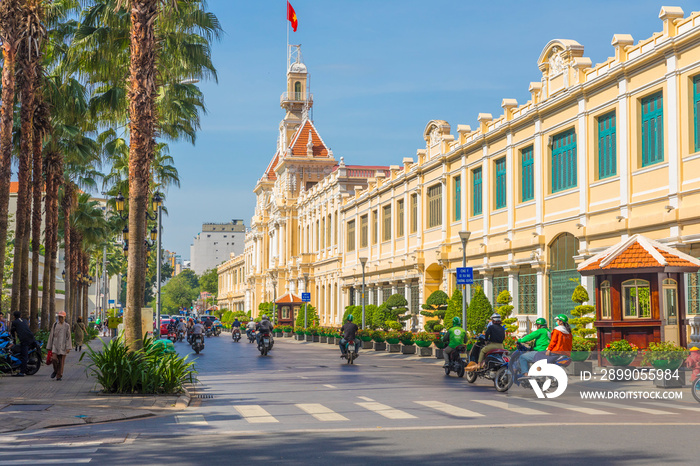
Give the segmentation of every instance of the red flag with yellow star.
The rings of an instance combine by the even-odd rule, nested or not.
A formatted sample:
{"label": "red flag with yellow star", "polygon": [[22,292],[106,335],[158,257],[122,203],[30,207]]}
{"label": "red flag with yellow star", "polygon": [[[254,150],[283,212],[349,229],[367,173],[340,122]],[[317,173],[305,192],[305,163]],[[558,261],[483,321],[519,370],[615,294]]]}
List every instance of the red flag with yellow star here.
{"label": "red flag with yellow star", "polygon": [[298,23],[296,14],[294,9],[289,2],[288,0],[287,3],[287,18],[290,22],[293,30],[295,33],[297,30]]}

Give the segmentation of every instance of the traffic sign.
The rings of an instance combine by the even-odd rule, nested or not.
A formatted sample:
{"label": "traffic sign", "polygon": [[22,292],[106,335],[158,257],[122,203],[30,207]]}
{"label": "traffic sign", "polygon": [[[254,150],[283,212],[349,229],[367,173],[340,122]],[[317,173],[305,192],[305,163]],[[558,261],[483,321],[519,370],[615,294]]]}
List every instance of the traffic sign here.
{"label": "traffic sign", "polygon": [[473,276],[473,267],[457,267],[457,285],[464,285],[473,284],[474,281]]}
{"label": "traffic sign", "polygon": [[115,302],[115,300],[111,299],[109,301],[108,299],[108,304],[114,304]]}
{"label": "traffic sign", "polygon": [[311,294],[309,293],[302,293],[302,302],[310,302],[311,300]]}

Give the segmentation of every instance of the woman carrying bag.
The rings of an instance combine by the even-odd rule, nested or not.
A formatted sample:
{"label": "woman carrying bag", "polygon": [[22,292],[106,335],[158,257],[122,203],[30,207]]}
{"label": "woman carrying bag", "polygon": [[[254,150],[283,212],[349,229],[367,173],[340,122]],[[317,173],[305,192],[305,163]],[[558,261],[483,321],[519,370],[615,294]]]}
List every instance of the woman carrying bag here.
{"label": "woman carrying bag", "polygon": [[87,335],[87,330],[83,322],[81,317],[78,316],[75,331],[75,341],[74,345],[76,351],[81,352],[83,343],[86,335]]}
{"label": "woman carrying bag", "polygon": [[66,357],[72,348],[70,324],[65,321],[66,314],[63,310],[57,313],[58,321],[54,323],[48,339],[47,350],[51,352],[52,356],[52,362],[54,370],[50,377],[58,381],[62,379],[63,371]]}

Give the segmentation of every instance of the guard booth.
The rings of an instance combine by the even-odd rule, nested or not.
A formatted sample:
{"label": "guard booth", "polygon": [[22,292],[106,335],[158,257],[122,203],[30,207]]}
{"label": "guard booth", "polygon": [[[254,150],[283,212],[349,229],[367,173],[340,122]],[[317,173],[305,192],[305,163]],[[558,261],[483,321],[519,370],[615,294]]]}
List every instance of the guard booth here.
{"label": "guard booth", "polygon": [[298,312],[303,304],[302,299],[298,296],[290,292],[285,294],[276,300],[275,303],[278,319],[278,326],[290,325],[293,326]]}
{"label": "guard booth", "polygon": [[685,325],[686,315],[683,281],[683,274],[700,270],[700,260],[641,235],[635,235],[580,263],[578,270],[582,276],[595,276],[596,310],[596,322],[599,351],[612,341],[625,339],[641,348],[646,348],[650,342],[669,341],[687,347],[688,338]]}

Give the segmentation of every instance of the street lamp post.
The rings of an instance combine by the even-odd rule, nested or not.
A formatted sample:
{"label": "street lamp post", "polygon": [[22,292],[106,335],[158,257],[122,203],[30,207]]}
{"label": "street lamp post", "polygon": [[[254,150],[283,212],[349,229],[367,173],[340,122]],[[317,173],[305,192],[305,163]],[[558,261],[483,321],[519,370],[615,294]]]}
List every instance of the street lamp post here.
{"label": "street lamp post", "polygon": [[[470,231],[460,231],[459,234],[462,243],[463,261],[463,267],[466,267],[466,245],[471,233]],[[466,327],[466,285],[462,285],[462,325]]]}
{"label": "street lamp post", "polygon": [[160,332],[161,299],[161,260],[162,224],[161,222],[162,218],[162,197],[156,192],[152,200],[154,211],[156,212],[157,222],[156,237],[157,235],[156,268],[156,328],[159,335]]}
{"label": "street lamp post", "polygon": [[362,329],[365,329],[365,266],[368,259],[367,257],[360,257],[359,259],[361,263],[362,267],[362,292],[361,296],[362,302]]}
{"label": "street lamp post", "polygon": [[[303,274],[304,278],[304,292],[308,294],[308,280],[309,276],[308,272]],[[307,320],[308,302],[305,302],[304,321],[304,327],[306,330],[307,326]]]}
{"label": "street lamp post", "polygon": [[272,310],[271,308],[273,319],[273,325],[276,325],[277,318],[276,317],[276,303],[275,305],[276,297],[276,292],[277,278],[273,273],[272,277],[273,291]]}

